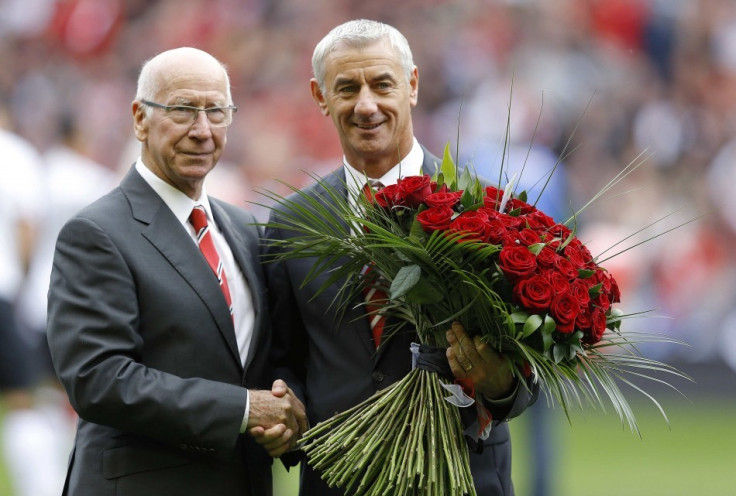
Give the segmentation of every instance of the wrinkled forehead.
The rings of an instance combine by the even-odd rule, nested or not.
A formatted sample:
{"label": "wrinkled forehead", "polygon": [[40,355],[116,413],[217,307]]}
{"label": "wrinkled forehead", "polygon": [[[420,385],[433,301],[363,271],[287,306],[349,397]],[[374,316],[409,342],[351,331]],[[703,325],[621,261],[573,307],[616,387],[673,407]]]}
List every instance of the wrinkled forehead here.
{"label": "wrinkled forehead", "polygon": [[329,85],[337,78],[341,78],[354,76],[358,73],[385,74],[394,74],[398,78],[403,72],[399,54],[396,49],[392,47],[388,41],[380,40],[369,45],[359,46],[350,45],[344,42],[339,45],[327,56],[325,65],[326,73],[326,81]]}
{"label": "wrinkled forehead", "polygon": [[158,81],[158,87],[161,94],[156,96],[162,97],[183,91],[193,93],[219,93],[222,98],[227,98],[228,90],[228,82],[224,69],[214,58],[196,53],[187,53],[174,55],[160,61],[155,68],[154,74]]}

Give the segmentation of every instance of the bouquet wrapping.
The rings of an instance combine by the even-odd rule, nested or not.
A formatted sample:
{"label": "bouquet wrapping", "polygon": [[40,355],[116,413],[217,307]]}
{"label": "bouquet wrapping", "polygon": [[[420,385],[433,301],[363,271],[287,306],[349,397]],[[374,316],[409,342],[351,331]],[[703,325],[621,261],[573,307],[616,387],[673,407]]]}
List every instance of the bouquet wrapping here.
{"label": "bouquet wrapping", "polygon": [[[525,192],[515,193],[512,182],[503,188],[483,183],[466,167],[460,175],[447,147],[436,175],[411,176],[352,201],[325,185],[331,198],[311,198],[292,187],[301,202],[274,194],[268,196],[281,206],[279,218],[268,225],[295,230],[299,235],[286,241],[268,240],[284,244],[278,252],[281,259],[312,257],[316,260],[309,277],[331,270],[325,285],[342,284],[335,306],[343,310],[354,303],[368,286],[388,294],[378,311],[401,326],[412,325],[423,350],[446,349],[445,331],[458,320],[471,335],[477,335],[507,359],[507,363],[523,388],[533,380],[547,397],[559,403],[566,413],[572,404],[587,402],[602,405],[606,396],[619,414],[636,431],[635,417],[618,385],[623,382],[643,392],[629,377],[647,377],[649,372],[681,374],[671,367],[638,354],[635,344],[668,339],[654,336],[622,334],[620,324],[626,316],[614,306],[622,300],[615,278],[603,268],[575,234],[574,217],[561,224],[528,202]],[[357,495],[474,495],[465,435],[476,438],[487,436],[490,421],[481,397],[451,396],[452,377],[421,365],[402,379],[362,403],[311,428],[300,441],[308,461],[328,483]],[[460,408],[471,408],[479,421],[468,430],[461,420]],[[331,266],[337,258],[350,260],[336,268]]]}

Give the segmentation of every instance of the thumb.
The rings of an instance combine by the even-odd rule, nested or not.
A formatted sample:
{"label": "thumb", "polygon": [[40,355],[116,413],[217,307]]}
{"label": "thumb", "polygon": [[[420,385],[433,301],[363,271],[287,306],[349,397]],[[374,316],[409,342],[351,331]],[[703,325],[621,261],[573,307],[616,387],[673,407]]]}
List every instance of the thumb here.
{"label": "thumb", "polygon": [[282,379],[278,379],[273,382],[271,391],[274,396],[279,397],[283,397],[287,392],[288,388],[286,383]]}

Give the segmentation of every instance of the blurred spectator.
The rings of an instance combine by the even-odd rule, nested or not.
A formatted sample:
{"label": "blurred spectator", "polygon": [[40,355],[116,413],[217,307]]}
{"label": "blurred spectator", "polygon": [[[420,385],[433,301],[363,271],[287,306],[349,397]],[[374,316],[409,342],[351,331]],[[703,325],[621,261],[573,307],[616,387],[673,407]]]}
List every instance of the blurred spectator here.
{"label": "blurred spectator", "polygon": [[[15,303],[27,269],[40,205],[39,186],[42,175],[40,159],[35,149],[24,140],[0,127],[0,145],[6,170],[0,185],[0,265],[0,396],[6,409],[2,425],[3,452],[11,479],[18,496],[50,496],[59,494],[63,484],[63,472],[54,471],[54,467],[63,467],[63,460],[55,458],[52,443],[54,433],[48,418],[36,408],[34,394],[37,376],[29,343],[19,331],[15,317]],[[47,468],[42,477],[38,472],[38,466]]]}

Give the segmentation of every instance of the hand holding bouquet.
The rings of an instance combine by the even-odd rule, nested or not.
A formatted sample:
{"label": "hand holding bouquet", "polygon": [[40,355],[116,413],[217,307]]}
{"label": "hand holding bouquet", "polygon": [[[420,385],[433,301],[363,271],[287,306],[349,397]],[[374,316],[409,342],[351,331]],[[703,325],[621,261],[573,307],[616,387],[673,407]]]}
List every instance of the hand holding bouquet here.
{"label": "hand holding bouquet", "polygon": [[[621,381],[639,390],[626,376],[647,377],[647,372],[680,373],[667,365],[641,356],[634,347],[637,342],[664,340],[658,337],[621,334],[620,327],[624,315],[613,306],[622,299],[616,279],[599,264],[567,223],[559,223],[527,201],[525,193],[515,194],[512,183],[504,187],[485,185],[466,168],[460,177],[447,148],[437,174],[406,177],[353,202],[325,183],[330,199],[312,198],[294,188],[298,201],[273,194],[269,197],[280,205],[280,217],[268,225],[300,233],[279,246],[279,259],[312,257],[315,262],[308,278],[329,270],[330,274],[321,290],[332,284],[342,284],[336,304],[342,310],[356,304],[365,287],[375,287],[389,295],[379,312],[416,329],[419,353],[448,347],[444,332],[456,321],[507,359],[507,365],[523,388],[532,380],[567,412],[572,403],[603,403],[602,389],[622,418],[636,431],[635,417],[619,388]],[[322,472],[323,479],[356,495],[400,494],[449,495],[475,494],[458,407],[445,400],[452,381],[431,368],[419,366],[402,379],[357,406],[318,425],[306,433],[301,443],[311,465]],[[487,417],[473,436],[487,434]],[[482,418],[482,397],[475,403]],[[364,276],[363,267],[371,266],[370,277]],[[335,269],[334,260],[349,260]]]}

